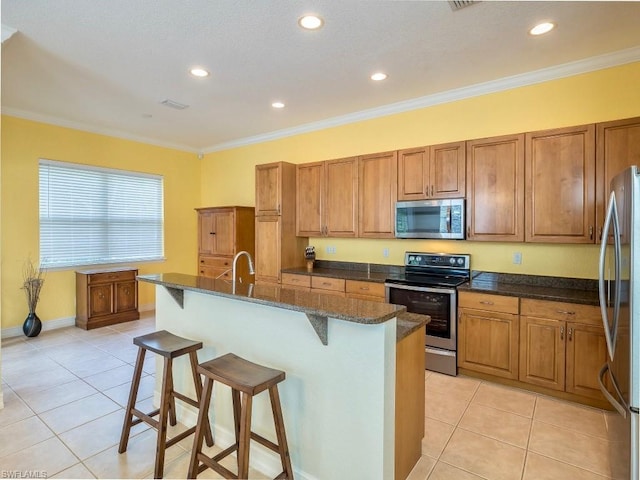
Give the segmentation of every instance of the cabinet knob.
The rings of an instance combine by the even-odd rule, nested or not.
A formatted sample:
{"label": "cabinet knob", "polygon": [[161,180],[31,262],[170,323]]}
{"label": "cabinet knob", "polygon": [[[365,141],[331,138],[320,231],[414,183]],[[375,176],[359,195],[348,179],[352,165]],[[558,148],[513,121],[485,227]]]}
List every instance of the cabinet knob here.
{"label": "cabinet knob", "polygon": [[434,187],[435,186],[431,185],[431,195],[433,198],[434,194]]}
{"label": "cabinet knob", "polygon": [[561,327],[560,332],[560,339],[563,340],[564,340],[564,327]]}
{"label": "cabinet knob", "polygon": [[210,232],[210,235],[214,235],[217,233],[215,232]]}
{"label": "cabinet knob", "polygon": [[484,305],[494,305],[494,302],[490,301],[480,301],[479,303],[483,304]]}
{"label": "cabinet knob", "polygon": [[577,313],[573,311],[556,310],[556,313],[567,315],[574,315]]}
{"label": "cabinet knob", "polygon": [[568,331],[568,340],[571,341],[572,341],[572,328],[569,328]]}
{"label": "cabinet knob", "polygon": [[589,226],[589,237],[592,241],[593,240],[593,236],[594,230],[593,226]]}
{"label": "cabinet knob", "polygon": [[369,289],[369,287],[363,286],[359,288],[361,289],[359,290],[368,291]]}

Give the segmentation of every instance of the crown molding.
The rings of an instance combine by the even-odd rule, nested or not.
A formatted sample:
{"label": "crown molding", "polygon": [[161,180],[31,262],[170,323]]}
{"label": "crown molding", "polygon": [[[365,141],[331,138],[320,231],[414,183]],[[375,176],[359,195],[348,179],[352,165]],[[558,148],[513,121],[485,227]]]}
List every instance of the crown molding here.
{"label": "crown molding", "polygon": [[329,128],[433,106],[512,89],[545,82],[640,61],[640,47],[634,47],[612,53],[593,57],[556,66],[494,80],[430,95],[365,110],[281,130],[221,143],[204,149],[202,153],[211,153],[279,139]]}
{"label": "crown molding", "polygon": [[128,140],[146,144],[198,154],[202,150],[185,145],[159,141],[160,140],[130,134],[119,130],[98,127],[68,120],[9,107],[2,107],[1,111],[2,115],[6,115],[56,126],[78,130],[86,132]]}

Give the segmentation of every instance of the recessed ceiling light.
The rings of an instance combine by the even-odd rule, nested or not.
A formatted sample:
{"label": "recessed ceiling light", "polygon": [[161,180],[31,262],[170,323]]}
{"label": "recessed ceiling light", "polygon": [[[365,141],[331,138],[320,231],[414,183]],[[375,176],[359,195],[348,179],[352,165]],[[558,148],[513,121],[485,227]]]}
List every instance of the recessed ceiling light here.
{"label": "recessed ceiling light", "polygon": [[387,78],[387,74],[381,72],[377,72],[377,73],[372,74],[370,78],[375,81],[381,81],[386,79]]}
{"label": "recessed ceiling light", "polygon": [[538,24],[529,30],[530,35],[542,35],[549,32],[550,31],[554,28],[555,28],[555,24],[550,22],[543,22],[539,24]]}
{"label": "recessed ceiling light", "polygon": [[322,27],[324,22],[323,19],[318,16],[314,15],[306,15],[299,18],[298,23],[301,27],[305,29],[312,30],[318,29]]}
{"label": "recessed ceiling light", "polygon": [[210,75],[210,72],[203,68],[199,67],[195,67],[190,69],[190,73],[194,76],[199,77],[206,77]]}
{"label": "recessed ceiling light", "polygon": [[277,109],[281,109],[285,107],[285,104],[281,102],[273,102],[272,105],[272,107]]}

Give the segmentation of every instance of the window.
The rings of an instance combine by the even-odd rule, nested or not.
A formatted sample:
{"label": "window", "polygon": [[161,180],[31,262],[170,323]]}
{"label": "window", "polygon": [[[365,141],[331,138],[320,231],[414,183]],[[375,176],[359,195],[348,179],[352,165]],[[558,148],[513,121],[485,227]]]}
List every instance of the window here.
{"label": "window", "polygon": [[163,254],[163,176],[94,167],[41,159],[39,166],[40,261],[43,267],[50,268],[139,261],[162,260]]}

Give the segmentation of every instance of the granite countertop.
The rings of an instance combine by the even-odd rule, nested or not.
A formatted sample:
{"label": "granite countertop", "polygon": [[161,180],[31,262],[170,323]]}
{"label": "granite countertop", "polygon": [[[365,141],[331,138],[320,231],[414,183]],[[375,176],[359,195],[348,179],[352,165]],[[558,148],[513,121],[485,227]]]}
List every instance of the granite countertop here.
{"label": "granite countertop", "polygon": [[368,281],[378,283],[384,283],[387,278],[392,278],[404,274],[404,267],[389,265],[348,262],[341,262],[316,260],[312,272],[303,267],[283,269],[282,272],[286,273],[344,279],[362,281]]}
{"label": "granite countertop", "polygon": [[469,291],[544,300],[599,306],[598,285],[598,280],[511,274],[473,271],[469,282],[458,287],[458,291]]}
{"label": "granite countertop", "polygon": [[[140,281],[152,283],[175,289],[192,291],[200,293],[231,298],[243,301],[277,307],[323,317],[329,317],[362,324],[379,324],[406,312],[406,307],[402,306],[342,297],[336,295],[292,289],[277,285],[251,284],[237,282],[235,286],[227,280],[173,273],[141,275],[136,278]],[[420,328],[430,317],[409,315],[403,318],[402,327],[403,331]]]}

